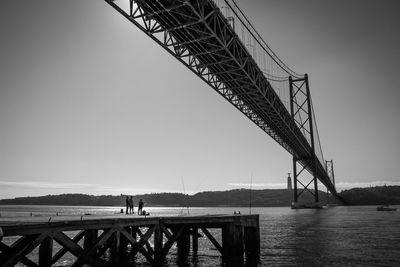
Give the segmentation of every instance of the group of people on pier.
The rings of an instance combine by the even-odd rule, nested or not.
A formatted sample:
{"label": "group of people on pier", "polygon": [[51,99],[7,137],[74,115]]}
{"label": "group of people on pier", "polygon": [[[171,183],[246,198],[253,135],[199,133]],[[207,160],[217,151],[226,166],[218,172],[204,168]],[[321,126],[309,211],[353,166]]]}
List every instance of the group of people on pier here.
{"label": "group of people on pier", "polygon": [[[133,196],[127,196],[126,199],[126,214],[134,214],[134,205]],[[138,203],[138,207],[137,214],[140,215],[146,215],[146,211],[143,210],[144,203],[142,199],[140,199]]]}

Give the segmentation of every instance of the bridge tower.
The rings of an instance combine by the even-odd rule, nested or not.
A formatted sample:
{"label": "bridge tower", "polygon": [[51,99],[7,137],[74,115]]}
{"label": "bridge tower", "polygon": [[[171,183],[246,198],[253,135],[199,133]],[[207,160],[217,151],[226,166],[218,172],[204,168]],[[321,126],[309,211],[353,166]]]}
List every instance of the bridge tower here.
{"label": "bridge tower", "polygon": [[[333,160],[328,161],[327,159],[325,162],[326,173],[327,171],[328,176],[332,183],[335,188],[335,180],[334,173]],[[333,196],[332,191],[330,195],[328,188],[327,190],[327,205],[332,205],[332,203],[330,203],[331,195]],[[333,204],[336,205],[336,199],[338,198],[333,197]]]}
{"label": "bridge tower", "polygon": [[[311,154],[307,158],[301,157],[293,153],[293,199],[292,208],[313,207],[317,208],[320,207],[319,202],[317,176],[317,160],[315,149],[313,119],[313,115],[310,90],[309,87],[308,75],[307,74],[302,78],[295,78],[289,77],[290,101],[291,115],[296,124],[307,139],[311,146]],[[315,203],[300,203],[299,198],[305,191],[309,192],[314,198]],[[302,172],[307,169],[311,169],[312,178],[306,182],[308,172]],[[310,189],[313,184],[314,189]]]}
{"label": "bridge tower", "polygon": [[335,186],[335,180],[334,173],[333,160],[328,161],[328,160],[325,161],[326,167],[326,171],[334,186]]}

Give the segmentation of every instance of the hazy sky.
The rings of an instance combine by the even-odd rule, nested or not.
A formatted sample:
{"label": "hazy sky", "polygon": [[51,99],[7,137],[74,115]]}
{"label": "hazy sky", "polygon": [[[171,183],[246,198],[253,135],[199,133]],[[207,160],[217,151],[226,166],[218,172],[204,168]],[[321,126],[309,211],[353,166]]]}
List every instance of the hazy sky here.
{"label": "hazy sky", "polygon": [[[0,198],[73,192],[96,194],[142,193],[168,191],[191,193],[206,190],[223,190],[247,186],[252,178],[253,188],[283,188],[288,172],[292,171],[291,156],[206,84],[103,1],[99,0],[37,1],[3,1],[0,5]],[[367,186],[379,183],[399,184],[400,146],[399,68],[400,62],[400,4],[398,0],[373,1],[355,0],[291,0],[237,0],[260,33],[277,54],[297,72],[309,74],[312,96],[325,158],[334,160],[336,179],[339,187]]]}

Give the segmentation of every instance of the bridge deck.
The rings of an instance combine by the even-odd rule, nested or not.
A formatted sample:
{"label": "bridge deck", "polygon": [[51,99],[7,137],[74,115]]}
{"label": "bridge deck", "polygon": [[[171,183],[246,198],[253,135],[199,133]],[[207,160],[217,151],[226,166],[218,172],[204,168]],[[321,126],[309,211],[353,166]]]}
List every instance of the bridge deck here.
{"label": "bridge deck", "polygon": [[286,149],[303,157],[310,157],[310,148],[304,137],[294,123],[291,116],[250,54],[227,20],[221,13],[213,1],[147,1],[141,0],[136,2],[146,18],[155,20],[162,28],[167,30],[176,43],[172,46],[176,49],[183,49],[198,61],[197,67],[207,66],[206,74],[213,77],[223,86],[217,91],[223,90],[230,95],[230,102],[242,109],[248,110],[245,114]]}
{"label": "bridge deck", "polygon": [[334,193],[335,189],[324,167],[325,162],[317,162],[314,169],[310,163],[313,159],[313,149],[299,128],[246,47],[234,30],[230,22],[212,0],[157,0],[153,1],[143,0],[136,0],[129,11],[126,11],[117,4],[119,1],[105,0],[113,7],[165,49],[215,90],[288,151],[297,158],[302,165],[311,173],[316,173],[317,178]]}

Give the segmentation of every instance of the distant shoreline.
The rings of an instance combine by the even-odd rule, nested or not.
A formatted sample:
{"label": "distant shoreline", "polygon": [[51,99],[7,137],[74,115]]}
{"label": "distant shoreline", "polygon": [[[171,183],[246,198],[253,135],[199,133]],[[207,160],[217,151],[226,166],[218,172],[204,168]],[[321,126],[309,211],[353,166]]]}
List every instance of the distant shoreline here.
{"label": "distant shoreline", "polygon": [[[248,207],[250,203],[250,189],[234,189],[236,190],[218,191],[212,191],[200,192],[193,195],[188,195],[180,193],[157,193],[151,194],[133,195],[136,206],[139,199],[143,199],[147,206],[164,207]],[[101,206],[124,207],[126,195],[113,196],[111,195],[104,195],[98,196],[83,194],[62,194],[60,195],[51,195],[35,197],[22,197],[10,199],[0,199],[0,205],[44,205],[67,206]],[[341,197],[350,205],[400,205],[400,186],[376,186],[378,187],[360,188],[356,188],[345,190],[340,193]],[[283,207],[290,206],[292,202],[293,191],[286,189],[265,189],[261,190],[251,190],[251,207]],[[321,204],[334,203],[332,196],[328,197],[326,192],[319,191],[320,200]],[[302,194],[302,200],[306,202],[312,202],[313,198],[311,194]]]}

